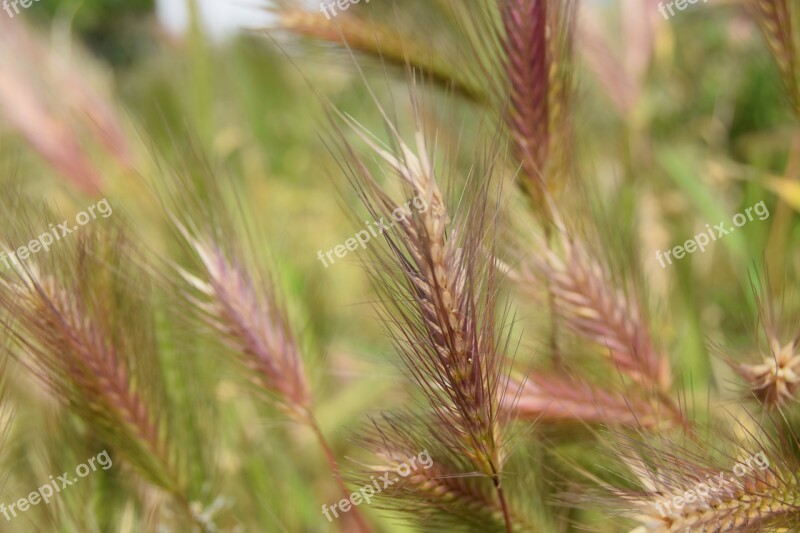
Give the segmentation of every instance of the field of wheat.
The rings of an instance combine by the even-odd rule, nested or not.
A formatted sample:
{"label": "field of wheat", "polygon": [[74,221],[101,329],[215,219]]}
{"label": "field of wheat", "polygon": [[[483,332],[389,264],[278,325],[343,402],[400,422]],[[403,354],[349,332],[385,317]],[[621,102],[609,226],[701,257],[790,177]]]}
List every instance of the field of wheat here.
{"label": "field of wheat", "polygon": [[[788,532],[800,530],[800,204],[800,7],[795,0],[355,0],[235,2],[186,0],[182,31],[164,23],[164,1],[5,0],[0,16],[0,532],[638,532]],[[237,32],[215,32],[223,12],[252,9]]]}

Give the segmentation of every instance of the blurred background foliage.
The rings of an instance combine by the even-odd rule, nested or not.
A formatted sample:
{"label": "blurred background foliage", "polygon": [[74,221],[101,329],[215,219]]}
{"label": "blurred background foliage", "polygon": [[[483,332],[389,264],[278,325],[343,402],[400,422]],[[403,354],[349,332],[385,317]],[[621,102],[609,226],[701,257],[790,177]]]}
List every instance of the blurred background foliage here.
{"label": "blurred background foliage", "polygon": [[[800,193],[800,136],[778,74],[757,31],[736,1],[711,1],[663,21],[652,1],[631,13],[631,1],[586,2],[581,18],[603,36],[608,48],[598,55],[578,46],[577,95],[574,123],[582,192],[564,191],[563,201],[583,211],[588,226],[598,225],[608,241],[597,243],[640,274],[648,296],[654,333],[669,350],[688,396],[703,411],[708,383],[720,398],[738,397],[729,369],[708,348],[713,342],[743,353],[754,347],[756,312],[750,282],[768,273],[771,291],[796,311]],[[211,40],[195,21],[185,36],[173,36],[159,27],[151,0],[41,0],[13,20],[33,27],[52,53],[68,54],[71,70],[92,82],[112,103],[133,152],[134,170],[114,163],[99,148],[87,148],[103,179],[103,193],[149,247],[165,251],[164,218],[144,183],[158,180],[164,165],[199,172],[207,163],[219,179],[236,183],[269,250],[258,250],[277,265],[314,381],[323,431],[330,436],[339,457],[352,456],[350,432],[368,413],[404,402],[408,394],[370,302],[375,298],[354,254],[326,269],[316,257],[355,233],[347,213],[356,200],[341,183],[335,160],[325,148],[324,98],[370,125],[379,119],[350,57],[337,47],[290,35],[279,27],[244,32],[224,40]],[[280,416],[251,400],[200,346],[195,354],[181,354],[202,370],[207,364],[208,392],[219,401],[217,460],[220,483],[212,492],[223,498],[220,524],[239,524],[239,531],[326,531],[330,527],[320,513],[320,504],[338,498],[320,473],[326,469],[310,434],[281,422]],[[2,486],[0,501],[10,501],[101,450],[72,419],[55,416],[55,407],[16,369],[12,391],[18,415],[13,434],[13,481]],[[0,531],[43,530],[137,530],[139,508],[123,490],[125,470],[115,468],[87,479],[49,506],[38,506],[13,523],[0,522]],[[376,20],[412,36],[418,49],[451,52],[450,67],[470,72],[454,31],[436,22],[447,19],[444,2],[375,0],[341,15]],[[77,193],[24,141],[12,124],[0,124],[0,161],[6,173],[21,178],[27,191],[68,214],[83,209],[91,200]],[[654,253],[674,246],[763,200],[771,214],[663,269]],[[547,319],[542,310],[517,297],[518,362],[535,365],[545,346]],[[457,99],[450,112],[435,110],[443,139],[467,135],[480,125],[481,105]],[[385,98],[391,90],[404,95],[405,71],[356,53],[370,83]],[[610,62],[628,66],[630,86],[622,92],[600,79]],[[388,531],[407,530],[373,508],[361,507]],[[79,510],[88,505],[101,510],[98,524],[85,524]],[[409,115],[404,98],[393,100],[398,116]],[[647,24],[647,36],[629,31],[632,24]],[[192,148],[206,157],[205,163],[185,157]],[[440,88],[433,88],[432,103],[448,96]],[[60,439],[69,438],[68,457]]]}

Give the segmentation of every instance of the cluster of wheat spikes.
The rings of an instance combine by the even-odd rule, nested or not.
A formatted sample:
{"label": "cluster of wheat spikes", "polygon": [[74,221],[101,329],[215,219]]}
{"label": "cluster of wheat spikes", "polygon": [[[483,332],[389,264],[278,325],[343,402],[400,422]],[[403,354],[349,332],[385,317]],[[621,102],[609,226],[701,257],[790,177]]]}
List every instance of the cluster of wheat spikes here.
{"label": "cluster of wheat spikes", "polygon": [[[91,232],[78,237],[58,260],[20,265],[0,276],[3,324],[23,366],[67,408],[78,415],[130,462],[145,480],[168,495],[182,514],[181,522],[194,523],[204,531],[212,529],[191,504],[191,494],[165,411],[164,382],[153,371],[158,365],[152,319],[142,298],[146,298],[146,278],[139,273],[127,271],[128,246],[123,235],[112,232],[102,235]],[[21,206],[4,201],[6,212],[20,214]],[[144,294],[133,293],[124,287],[139,286]]]}
{"label": "cluster of wheat spikes", "polygon": [[[594,216],[569,200],[582,195],[574,150],[575,52],[579,45],[578,0],[439,0],[435,9],[464,45],[453,57],[404,34],[402,21],[372,20],[356,9],[330,19],[296,1],[274,2],[278,29],[342,46],[365,82],[361,64],[377,57],[384,69],[400,66],[407,76],[410,116],[398,119],[368,82],[366,88],[385,135],[327,101],[326,143],[339,164],[339,176],[372,219],[392,220],[361,258],[380,300],[374,313],[390,340],[409,389],[405,403],[393,410],[364,415],[364,424],[351,432],[360,455],[352,458],[334,445],[323,424],[310,356],[292,312],[251,228],[250,207],[235,186],[224,185],[209,165],[188,155],[162,182],[132,176],[137,165],[170,166],[157,149],[137,162],[111,103],[58,61],[39,73],[32,65],[49,61],[44,47],[22,27],[0,19],[0,39],[15,37],[17,56],[0,46],[0,103],[14,128],[82,195],[103,193],[102,172],[63,127],[70,122],[117,171],[125,171],[157,204],[170,244],[159,250],[143,244],[125,214],[82,230],[52,249],[0,270],[0,447],[4,448],[2,486],[20,485],[6,472],[17,422],[7,390],[9,372],[23,377],[58,432],[110,450],[121,472],[110,483],[126,483],[131,491],[112,519],[77,490],[49,512],[60,530],[103,530],[100,521],[126,531],[243,531],[234,485],[248,477],[248,458],[218,453],[222,395],[251,398],[260,415],[289,420],[289,428],[266,437],[275,446],[300,444],[305,431],[318,446],[302,451],[328,468],[311,480],[332,503],[368,485],[376,505],[343,509],[333,527],[346,531],[375,531],[378,512],[402,518],[423,531],[549,532],[590,529],[602,518],[618,530],[666,532],[793,531],[800,529],[800,442],[790,407],[800,392],[800,332],[761,283],[755,292],[762,330],[759,355],[734,356],[721,349],[746,394],[705,421],[689,412],[674,357],[655,334],[644,286],[600,244],[601,235],[585,229]],[[790,0],[748,0],[749,12],[762,30],[795,111],[800,118],[800,8]],[[8,255],[61,215],[33,200],[18,183],[7,183],[0,202],[8,227],[0,237],[0,251]],[[469,149],[456,142],[441,147],[437,101],[466,99],[485,129]],[[517,342],[513,327],[524,321],[506,304],[508,291],[536,305],[547,324],[547,340],[536,354]],[[63,100],[50,103],[45,88],[64,87]],[[424,451],[432,464],[407,468]],[[260,434],[244,423],[241,442]],[[215,383],[214,391],[200,389],[195,383]],[[705,486],[705,497],[686,495]],[[375,479],[393,479],[381,490]],[[575,442],[581,453],[563,451]]]}

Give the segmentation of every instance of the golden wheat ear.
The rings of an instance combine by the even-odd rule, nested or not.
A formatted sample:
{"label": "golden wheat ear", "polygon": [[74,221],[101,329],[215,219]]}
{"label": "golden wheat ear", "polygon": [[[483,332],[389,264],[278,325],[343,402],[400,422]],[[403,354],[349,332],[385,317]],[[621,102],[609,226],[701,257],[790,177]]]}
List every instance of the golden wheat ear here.
{"label": "golden wheat ear", "polygon": [[[339,163],[372,217],[394,222],[369,248],[370,259],[364,266],[382,297],[381,315],[408,377],[424,397],[424,415],[437,421],[436,439],[442,446],[458,452],[470,467],[469,475],[476,473],[492,482],[507,531],[515,528],[510,504],[503,488],[503,466],[507,458],[507,428],[500,423],[499,408],[508,377],[502,325],[497,324],[498,276],[492,259],[497,221],[497,209],[491,202],[495,152],[478,159],[472,168],[465,170],[466,183],[461,197],[443,193],[442,181],[456,176],[442,176],[451,170],[431,149],[416,87],[412,78],[411,101],[414,117],[413,143],[407,143],[396,124],[377,102],[390,138],[385,143],[351,117],[339,112],[338,116],[366,148],[367,156],[348,141],[346,133],[336,129]],[[416,205],[397,217],[402,205]],[[383,184],[377,176],[388,176],[390,183]],[[451,195],[460,200],[449,203]]]}
{"label": "golden wheat ear", "polygon": [[217,333],[245,370],[248,379],[256,386],[256,390],[265,394],[285,412],[296,420],[305,423],[309,421],[313,401],[300,354],[300,350],[290,329],[284,311],[274,298],[274,292],[258,283],[240,262],[230,258],[218,243],[206,238],[192,235],[182,224],[176,223],[179,230],[199,259],[201,269],[197,275],[179,267],[180,274],[191,288],[186,295],[187,300],[197,309],[208,328]]}
{"label": "golden wheat ear", "polygon": [[[186,315],[196,322],[205,338],[222,346],[224,355],[235,363],[242,378],[252,386],[250,390],[264,403],[277,408],[291,419],[311,430],[318,441],[337,487],[343,497],[348,498],[351,494],[341,474],[338,461],[315,416],[314,398],[304,364],[303,351],[292,329],[285,301],[271,270],[259,265],[244,214],[231,208],[235,200],[237,209],[245,210],[245,206],[234,190],[221,188],[207,167],[202,172],[189,178],[175,178],[167,209],[177,240],[187,253],[183,262],[172,265],[179,278],[179,297]],[[373,529],[356,507],[346,515],[347,525],[365,533]],[[242,217],[236,220],[234,213]]]}
{"label": "golden wheat ear", "polygon": [[800,484],[797,477],[798,465],[792,447],[797,446],[768,436],[772,422],[767,420],[767,426],[756,426],[754,434],[742,426],[744,439],[727,434],[721,429],[714,432],[714,442],[696,442],[691,446],[663,437],[651,445],[645,437],[620,440],[615,446],[615,452],[627,466],[637,490],[618,488],[617,482],[599,482],[612,496],[615,506],[639,525],[638,531],[670,532],[699,531],[720,531],[741,532],[793,530],[800,522]]}
{"label": "golden wheat ear", "polygon": [[543,195],[552,194],[561,189],[571,173],[571,119],[574,84],[572,78],[577,2],[570,0],[551,2],[539,0],[493,0],[466,7],[453,8],[468,40],[473,63],[478,64],[494,109],[500,114],[511,142],[513,153],[520,170],[519,183],[530,198],[537,214],[545,221],[550,219]]}
{"label": "golden wheat ear", "polygon": [[28,262],[0,274],[0,308],[3,312],[4,326],[13,340],[18,360],[66,407],[79,415],[96,435],[109,443],[150,483],[166,493],[185,521],[195,529],[205,531],[213,530],[213,524],[197,512],[198,504],[193,504],[185,473],[179,462],[182,456],[168,414],[167,388],[159,373],[159,358],[146,281],[135,273],[135,254],[128,255],[125,235],[119,228],[99,230],[85,226],[70,242],[62,242],[38,263]]}
{"label": "golden wheat ear", "polygon": [[[643,407],[642,400],[652,406],[640,412],[644,415],[652,411],[683,426],[689,424],[679,405],[672,396],[672,373],[669,358],[657,348],[645,317],[645,308],[633,290],[620,288],[611,268],[562,224],[557,224],[559,247],[548,243],[547,237],[534,236],[530,253],[522,254],[516,250],[510,254],[516,257],[514,267],[501,263],[509,278],[523,293],[544,305],[550,303],[559,320],[571,333],[594,344],[602,353],[615,372],[629,377],[639,390],[631,399],[631,407]],[[551,210],[560,221],[557,209]],[[643,416],[641,420],[648,420],[650,416]],[[614,396],[606,394],[607,400]]]}
{"label": "golden wheat ear", "polygon": [[502,47],[502,63],[505,71],[510,101],[507,117],[508,128],[514,141],[515,151],[525,176],[531,183],[528,188],[531,195],[541,203],[541,194],[560,186],[556,179],[564,179],[566,159],[563,152],[569,144],[569,116],[572,95],[571,62],[574,35],[576,3],[570,0],[547,2],[540,0],[498,0],[503,22]]}

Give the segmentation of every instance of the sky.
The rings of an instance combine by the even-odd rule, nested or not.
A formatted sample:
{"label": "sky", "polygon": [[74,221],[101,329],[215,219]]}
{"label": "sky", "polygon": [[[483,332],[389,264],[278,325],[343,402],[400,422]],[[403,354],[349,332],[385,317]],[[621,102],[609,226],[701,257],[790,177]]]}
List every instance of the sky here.
{"label": "sky", "polygon": [[[262,7],[268,3],[264,0],[195,0],[199,6],[204,24],[209,33],[217,38],[222,38],[231,34],[242,28],[263,27],[270,19],[270,14],[264,11]],[[188,17],[187,0],[157,0],[157,13],[163,25],[171,32],[177,34],[182,34],[188,23]]]}

